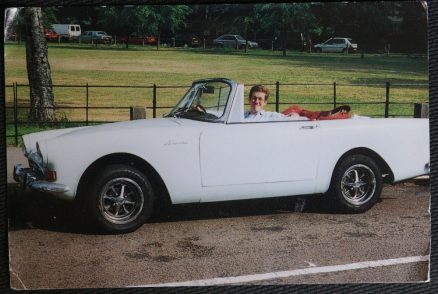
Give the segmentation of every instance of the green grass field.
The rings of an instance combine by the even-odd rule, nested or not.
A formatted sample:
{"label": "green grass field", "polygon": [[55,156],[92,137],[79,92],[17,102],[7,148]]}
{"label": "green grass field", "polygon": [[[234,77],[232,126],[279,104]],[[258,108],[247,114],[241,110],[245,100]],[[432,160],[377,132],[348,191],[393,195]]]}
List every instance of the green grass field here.
{"label": "green grass field", "polygon": [[[247,85],[259,83],[270,84],[280,81],[280,101],[285,104],[279,109],[284,109],[290,104],[298,104],[310,109],[330,108],[328,105],[307,105],[303,103],[333,103],[333,82],[337,83],[337,103],[350,102],[354,113],[375,116],[383,115],[386,92],[384,83],[391,82],[390,99],[392,103],[428,102],[428,66],[426,57],[411,57],[403,55],[367,55],[363,58],[358,54],[321,54],[297,52],[289,52],[285,58],[280,51],[250,50],[246,55],[242,50],[218,49],[183,49],[161,48],[158,52],[154,46],[131,46],[127,51],[124,46],[102,45],[95,47],[90,45],[49,43],[49,59],[52,71],[56,104],[59,108],[59,115],[71,121],[85,120],[85,109],[61,109],[65,106],[86,106],[86,91],[85,84],[89,84],[89,107],[110,106],[148,106],[147,116],[152,117],[152,88],[125,88],[93,87],[100,85],[115,86],[148,86],[157,85],[157,106],[172,106],[188,88],[183,87],[171,88],[175,86],[189,86],[193,80],[214,77],[226,77]],[[26,68],[24,45],[10,43],[5,46],[6,106],[11,108],[13,101],[12,83],[28,84]],[[129,109],[113,110],[89,109],[89,120],[104,121],[125,120],[129,119]],[[393,104],[390,109],[390,116],[411,115],[413,111],[413,104],[399,105]],[[18,86],[18,105],[28,106],[28,87]],[[21,120],[26,120],[26,110],[20,110],[19,115]],[[12,109],[7,110],[7,121],[13,120]],[[169,109],[157,109],[157,117],[169,111]],[[27,133],[31,128],[21,127],[19,133]],[[56,87],[56,85],[75,85],[79,87]],[[7,127],[8,134],[13,134],[13,128]],[[275,86],[271,85],[271,91],[275,97]],[[374,102],[366,105],[356,104],[364,102]],[[425,84],[420,86],[413,84]]]}

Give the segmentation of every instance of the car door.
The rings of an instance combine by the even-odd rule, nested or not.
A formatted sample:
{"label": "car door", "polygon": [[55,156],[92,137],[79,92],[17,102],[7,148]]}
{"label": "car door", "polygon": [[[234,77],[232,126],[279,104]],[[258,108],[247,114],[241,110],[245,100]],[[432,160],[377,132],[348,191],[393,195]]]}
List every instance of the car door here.
{"label": "car door", "polygon": [[225,39],[225,43],[227,47],[235,47],[236,41],[235,37],[231,36],[227,36],[223,39]]}
{"label": "car door", "polygon": [[324,44],[323,48],[322,49],[323,52],[334,52],[335,50],[335,40],[333,39],[331,39],[325,43]]}
{"label": "car door", "polygon": [[84,32],[80,37],[80,41],[84,43],[88,42],[87,41],[88,36],[88,32]]}
{"label": "car door", "polygon": [[[294,187],[299,187],[301,192],[312,193],[315,185],[315,177],[317,169],[320,141],[320,133],[317,121],[276,121],[274,122],[262,122],[227,124],[220,125],[203,130],[200,137],[200,153],[201,181],[203,187],[232,187],[234,192],[243,187],[250,188],[257,184],[270,184],[271,189],[288,182],[288,188],[292,189],[288,195],[292,195]],[[205,193],[201,201],[211,201],[224,199],[210,199],[218,195]]]}
{"label": "car door", "polygon": [[85,37],[85,42],[89,43],[90,41],[91,43],[92,33],[93,32],[88,32]]}
{"label": "car door", "polygon": [[346,47],[346,44],[344,39],[336,39],[335,50],[335,52],[343,52]]}

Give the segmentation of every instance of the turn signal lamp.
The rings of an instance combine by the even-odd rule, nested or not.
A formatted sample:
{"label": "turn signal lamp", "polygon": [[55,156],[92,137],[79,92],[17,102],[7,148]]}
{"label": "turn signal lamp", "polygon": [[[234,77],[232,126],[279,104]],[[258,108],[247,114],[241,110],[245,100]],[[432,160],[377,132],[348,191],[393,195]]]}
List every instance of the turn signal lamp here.
{"label": "turn signal lamp", "polygon": [[46,178],[49,181],[56,181],[57,177],[56,171],[47,171]]}

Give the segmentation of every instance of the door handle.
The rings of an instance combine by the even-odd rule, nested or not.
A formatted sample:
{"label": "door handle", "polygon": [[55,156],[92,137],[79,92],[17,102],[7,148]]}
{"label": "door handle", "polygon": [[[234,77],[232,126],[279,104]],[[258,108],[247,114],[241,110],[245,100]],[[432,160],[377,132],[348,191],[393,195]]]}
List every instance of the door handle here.
{"label": "door handle", "polygon": [[303,130],[307,130],[314,129],[318,126],[312,125],[305,125],[307,126],[303,126],[299,129]]}

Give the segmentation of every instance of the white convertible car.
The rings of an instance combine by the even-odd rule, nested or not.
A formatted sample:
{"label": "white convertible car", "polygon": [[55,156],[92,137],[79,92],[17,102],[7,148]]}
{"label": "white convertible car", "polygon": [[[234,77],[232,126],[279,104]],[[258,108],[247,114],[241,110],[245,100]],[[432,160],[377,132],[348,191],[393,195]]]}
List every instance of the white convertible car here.
{"label": "white convertible car", "polygon": [[372,207],[380,196],[383,182],[393,183],[429,173],[429,119],[385,119],[357,118],[319,121],[287,118],[261,122],[244,121],[244,86],[228,79],[197,80],[167,117],[40,132],[23,136],[25,154],[29,160],[29,169],[17,164],[14,168],[14,179],[33,189],[47,192],[64,199],[80,203],[97,226],[107,232],[117,233],[135,230],[147,220],[156,205],[167,203],[175,204],[314,194],[324,194],[341,209],[348,212],[362,212]]}

